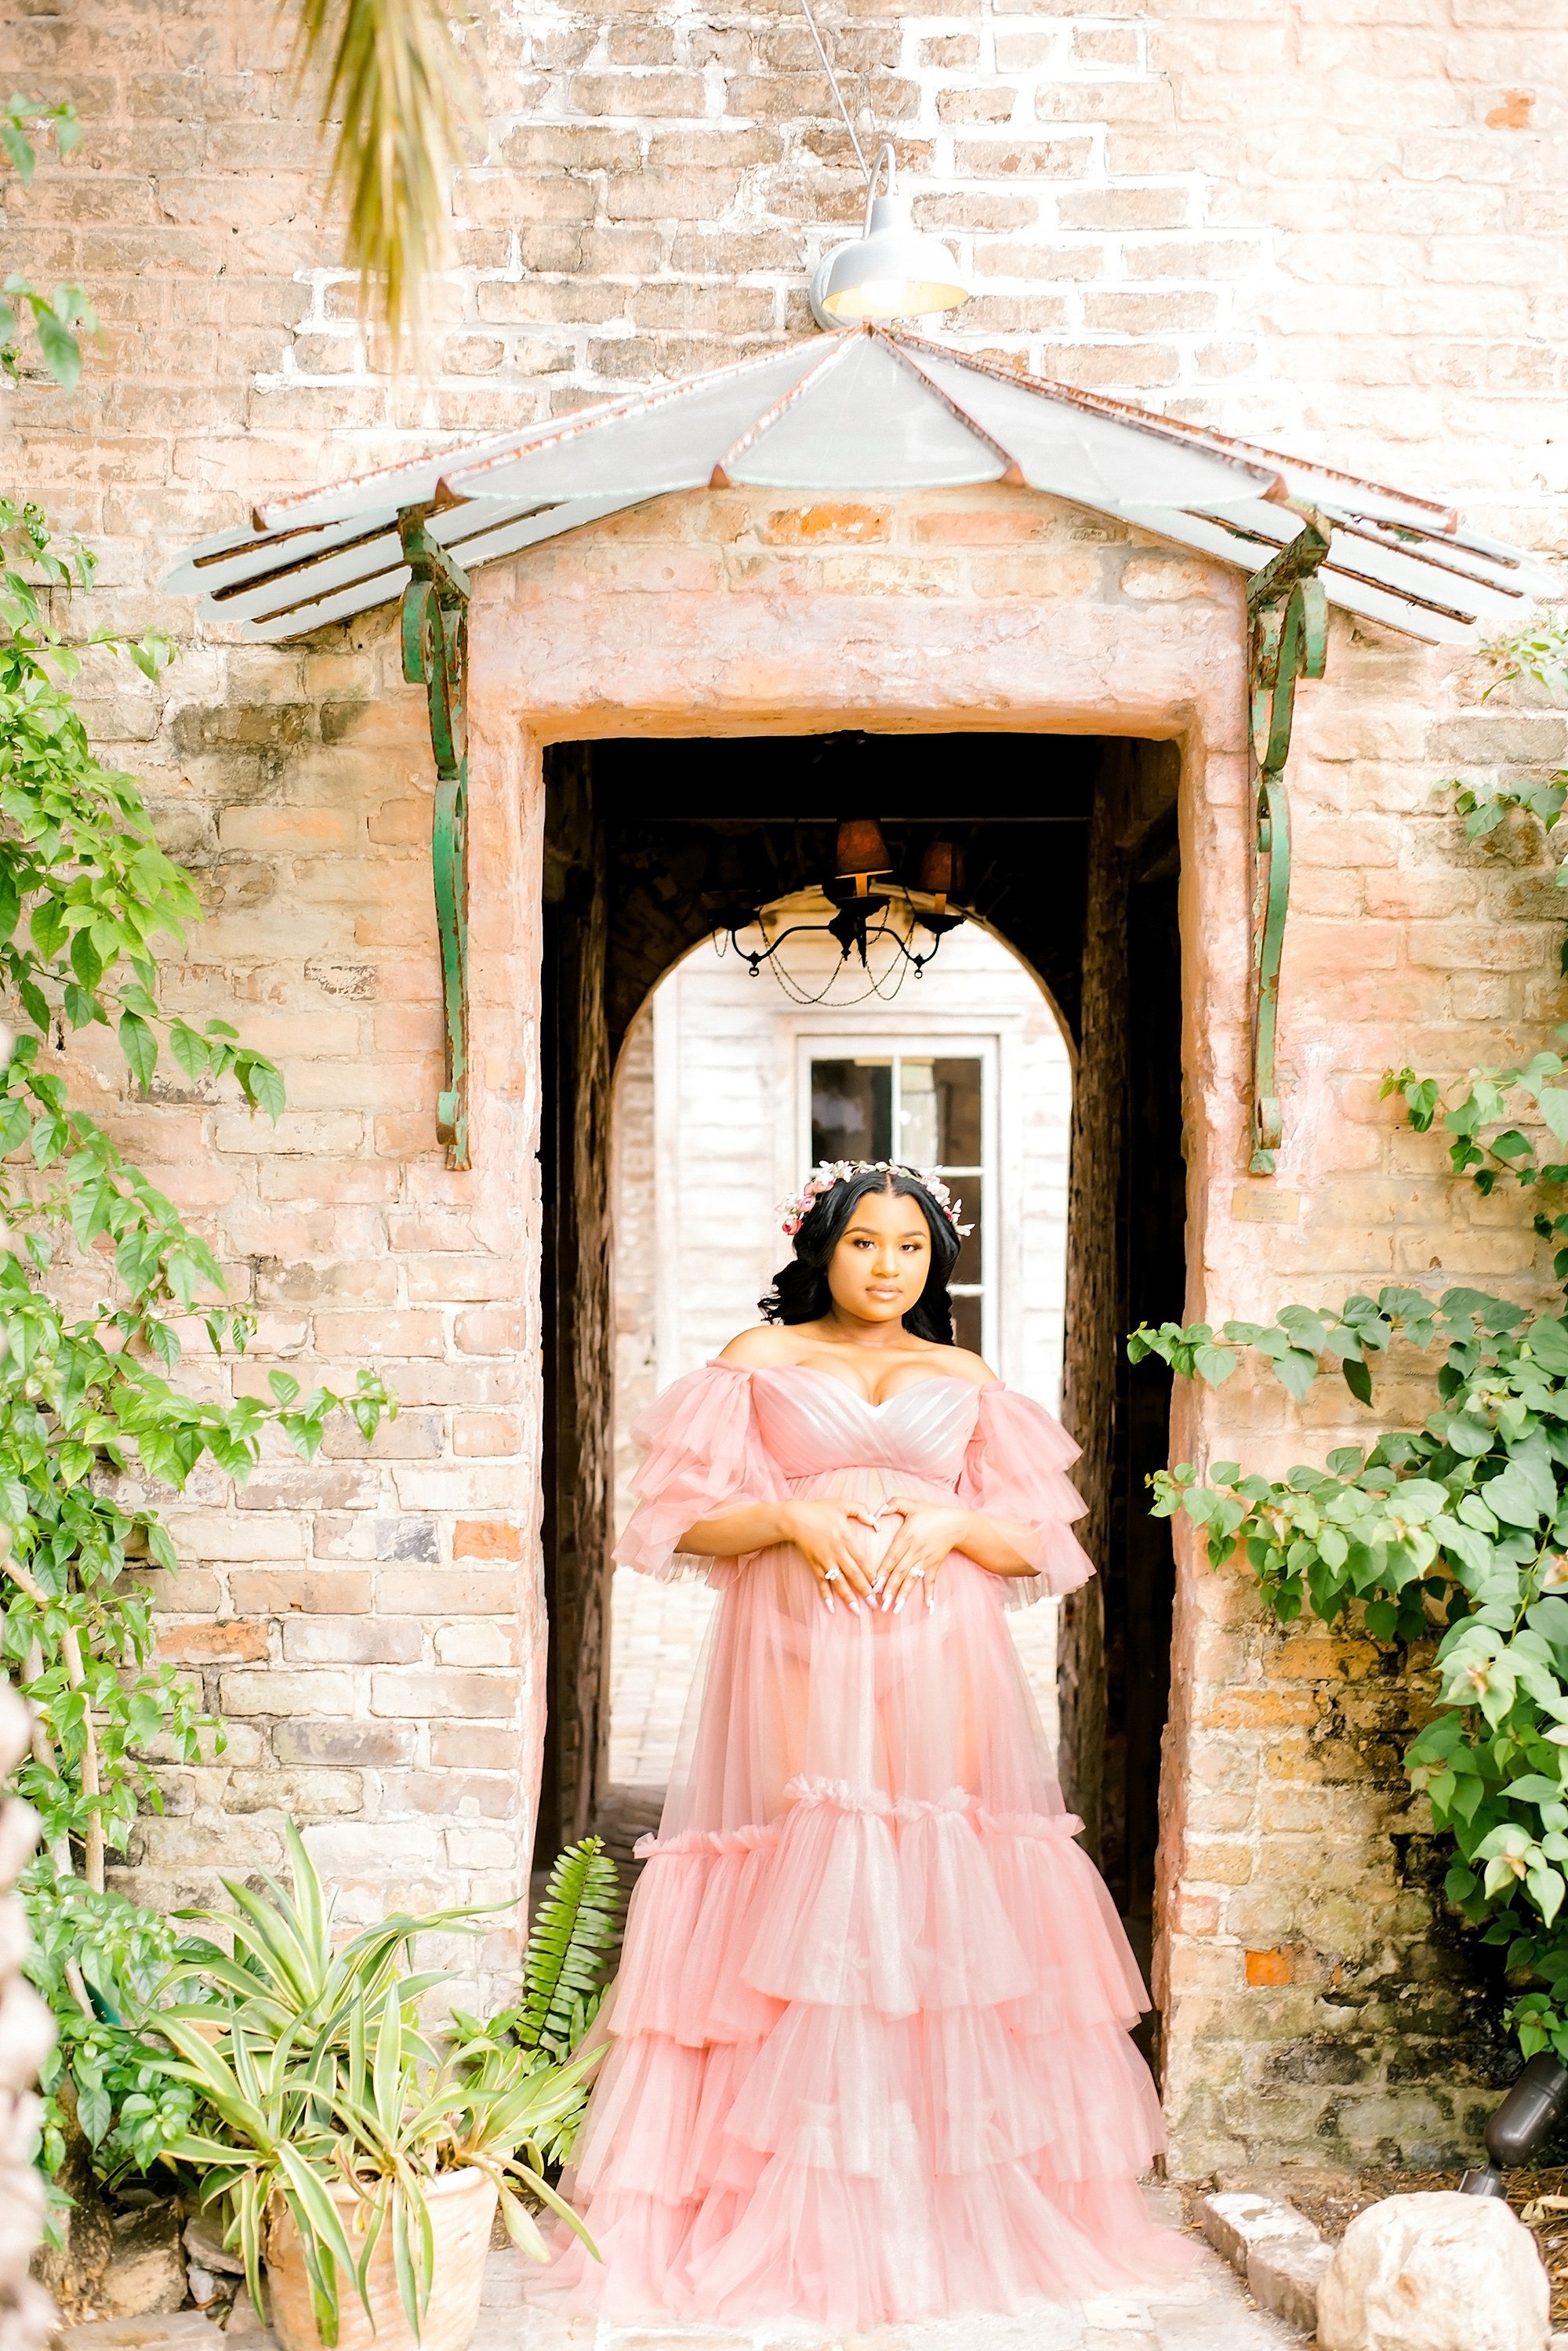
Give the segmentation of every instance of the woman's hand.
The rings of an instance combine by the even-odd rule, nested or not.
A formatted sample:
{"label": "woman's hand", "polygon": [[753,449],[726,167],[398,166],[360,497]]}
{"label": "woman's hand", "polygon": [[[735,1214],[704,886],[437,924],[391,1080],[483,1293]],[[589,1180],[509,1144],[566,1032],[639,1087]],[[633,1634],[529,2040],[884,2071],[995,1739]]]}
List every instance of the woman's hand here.
{"label": "woman's hand", "polygon": [[780,1512],[782,1537],[799,1550],[818,1580],[821,1593],[830,1613],[835,1608],[835,1592],[855,1611],[872,1596],[872,1578],[866,1563],[866,1541],[858,1529],[876,1530],[876,1515],[868,1506],[835,1498],[797,1499],[787,1504]]}
{"label": "woman's hand", "polygon": [[894,1497],[882,1505],[883,1514],[897,1514],[903,1522],[883,1559],[873,1588],[879,1607],[898,1614],[914,1590],[924,1590],[927,1606],[934,1606],[937,1573],[951,1552],[963,1549],[973,1526],[973,1514],[962,1509],[914,1498]]}

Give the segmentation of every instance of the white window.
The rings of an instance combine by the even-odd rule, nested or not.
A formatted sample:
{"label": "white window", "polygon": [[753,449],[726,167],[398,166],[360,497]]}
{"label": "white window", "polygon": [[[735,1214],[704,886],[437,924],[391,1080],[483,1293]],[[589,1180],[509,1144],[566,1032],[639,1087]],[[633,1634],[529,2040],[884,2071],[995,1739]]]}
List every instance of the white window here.
{"label": "white window", "polygon": [[803,1175],[820,1160],[895,1160],[941,1176],[961,1205],[961,1221],[975,1227],[962,1245],[951,1285],[956,1343],[988,1356],[997,1346],[995,1288],[994,1183],[996,1108],[995,1040],[952,1037],[901,1040],[891,1052],[885,1036],[875,1044],[836,1037],[800,1040],[800,1157]]}

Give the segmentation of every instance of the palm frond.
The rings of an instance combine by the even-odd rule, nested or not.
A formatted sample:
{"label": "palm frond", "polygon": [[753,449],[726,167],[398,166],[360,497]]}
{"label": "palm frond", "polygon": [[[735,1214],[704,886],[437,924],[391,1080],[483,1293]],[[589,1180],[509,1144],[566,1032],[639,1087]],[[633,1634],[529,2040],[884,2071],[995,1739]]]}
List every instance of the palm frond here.
{"label": "palm frond", "polygon": [[554,2057],[565,2056],[582,2035],[601,1995],[606,1956],[619,1934],[622,1906],[617,1868],[598,1837],[589,1837],[558,1855],[528,1937],[523,1969],[523,1994],[511,2027],[524,2048],[543,2050]]}
{"label": "palm frond", "polygon": [[423,317],[424,287],[451,254],[448,179],[459,158],[463,133],[477,118],[471,77],[444,0],[306,0],[298,17],[293,64],[301,85],[324,69],[320,122],[330,145],[329,194],[347,203],[346,256],[359,277],[361,318],[378,317],[392,337],[394,362],[400,340]]}

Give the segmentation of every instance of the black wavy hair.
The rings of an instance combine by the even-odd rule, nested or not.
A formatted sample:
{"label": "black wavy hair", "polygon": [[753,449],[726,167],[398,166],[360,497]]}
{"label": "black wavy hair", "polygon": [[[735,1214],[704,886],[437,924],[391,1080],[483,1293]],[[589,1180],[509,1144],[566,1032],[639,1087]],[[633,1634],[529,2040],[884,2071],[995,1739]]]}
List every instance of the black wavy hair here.
{"label": "black wavy hair", "polygon": [[920,1205],[930,1234],[931,1254],[927,1280],[919,1301],[903,1316],[904,1327],[914,1335],[936,1343],[955,1344],[949,1286],[961,1239],[929,1192],[911,1171],[873,1169],[840,1181],[816,1201],[794,1236],[794,1259],[775,1274],[773,1290],[758,1302],[765,1322],[795,1324],[822,1318],[831,1304],[827,1268],[856,1206],[868,1193],[882,1192],[913,1199]]}

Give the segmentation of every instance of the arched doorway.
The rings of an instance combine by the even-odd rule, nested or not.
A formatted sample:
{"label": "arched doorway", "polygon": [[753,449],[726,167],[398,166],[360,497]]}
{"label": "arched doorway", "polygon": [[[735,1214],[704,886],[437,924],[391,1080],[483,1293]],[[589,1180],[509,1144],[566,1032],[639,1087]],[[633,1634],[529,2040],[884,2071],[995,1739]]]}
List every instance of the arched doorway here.
{"label": "arched doorway", "polygon": [[[1071,1050],[1061,1021],[1032,973],[996,935],[971,922],[949,936],[918,979],[886,948],[873,954],[885,993],[821,931],[788,941],[789,988],[747,968],[723,935],[693,950],[660,980],[630,1028],[614,1074],[612,1300],[615,1339],[613,1523],[623,1525],[632,1507],[632,1425],[668,1381],[705,1362],[758,1316],[758,1301],[787,1251],[775,1205],[819,1159],[902,1157],[943,1173],[970,1223],[952,1286],[959,1343],[980,1351],[1009,1383],[1059,1407],[1065,1300],[1067,1181],[1071,1117]],[[609,1785],[647,1812],[668,1781],[695,1660],[713,1609],[702,1585],[661,1586],[622,1568],[613,1575]],[[1051,1604],[1009,1617],[1049,1729],[1056,1725],[1055,1610]],[[832,910],[818,893],[787,906],[779,920],[823,920]]]}
{"label": "arched doorway", "polygon": [[[1077,1046],[1080,1075],[1072,1109],[1062,1409],[1083,1446],[1089,1542],[1102,1576],[1061,1610],[1057,1664],[1063,1781],[1146,1958],[1157,1834],[1159,1741],[1166,1709],[1172,1566],[1168,1540],[1142,1508],[1143,1477],[1166,1458],[1168,1395],[1158,1370],[1129,1373],[1119,1341],[1133,1321],[1181,1312],[1184,1277],[1174,749],[1161,744],[1069,736],[841,735],[561,743],[546,756],[543,1176],[545,1198],[546,1576],[552,1632],[540,1851],[599,1818],[610,1792],[611,1533],[614,1513],[616,1304],[612,1259],[614,1066],[650,995],[738,896],[767,904],[805,887],[826,869],[839,817],[874,812],[902,862],[936,831],[959,839],[967,864],[965,898],[992,935],[990,953],[1049,996]],[[888,1054],[841,1050],[872,1042],[862,1019],[836,1010],[790,1031],[795,1102],[812,1103],[812,1060],[828,1069],[815,1101],[874,1123],[899,1102],[922,1121],[936,1061],[982,1062],[994,1025],[972,988],[967,1019],[945,1036],[982,1049],[946,1054],[906,998],[881,1025]],[[758,1191],[758,1247],[768,1255],[778,1155],[796,1159],[803,1141],[770,1125],[768,1156],[755,1148],[756,1072],[736,1068],[737,1179]],[[1020,1303],[995,1245],[968,1313],[1007,1375],[1040,1386],[1040,1353],[1004,1335]],[[983,1148],[991,1232],[1032,1238],[1021,1158],[995,1128]],[[639,1242],[669,1280],[667,1234]],[[716,1345],[736,1302],[714,1299]],[[970,1086],[982,1073],[953,1068],[942,1081]],[[886,1081],[852,1071],[876,1059],[889,1063]],[[643,1366],[655,1379],[685,1366],[674,1361]]]}

